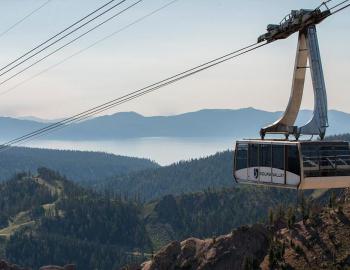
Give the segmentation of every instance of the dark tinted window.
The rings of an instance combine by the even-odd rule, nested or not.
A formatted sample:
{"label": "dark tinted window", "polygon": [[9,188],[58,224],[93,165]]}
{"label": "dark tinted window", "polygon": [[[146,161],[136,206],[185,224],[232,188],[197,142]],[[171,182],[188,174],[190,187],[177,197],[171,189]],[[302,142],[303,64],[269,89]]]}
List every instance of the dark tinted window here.
{"label": "dark tinted window", "polygon": [[279,169],[284,170],[284,146],[282,145],[272,145],[272,167],[275,168]]}
{"label": "dark tinted window", "polygon": [[261,167],[271,167],[272,163],[271,154],[271,145],[269,144],[261,144],[260,147],[260,162],[259,162]]}
{"label": "dark tinted window", "polygon": [[296,145],[287,145],[286,148],[286,162],[287,162],[286,166],[286,170],[290,172],[295,174],[300,175],[300,167],[299,154],[298,149]]}
{"label": "dark tinted window", "polygon": [[238,144],[236,151],[236,169],[238,170],[242,169],[247,168],[248,156],[248,144]]}
{"label": "dark tinted window", "polygon": [[259,153],[259,145],[257,144],[250,144],[249,147],[249,167],[258,167]]}
{"label": "dark tinted window", "polygon": [[320,161],[319,154],[319,148],[318,144],[302,144],[301,147],[302,151],[303,161],[304,170],[305,174],[310,176],[312,174],[314,174],[314,176],[318,176],[319,174],[319,165]]}
{"label": "dark tinted window", "polygon": [[301,144],[302,149],[303,161],[305,177],[335,176],[341,176],[350,175],[350,152],[348,143],[342,142],[315,142],[311,143],[305,143]]}

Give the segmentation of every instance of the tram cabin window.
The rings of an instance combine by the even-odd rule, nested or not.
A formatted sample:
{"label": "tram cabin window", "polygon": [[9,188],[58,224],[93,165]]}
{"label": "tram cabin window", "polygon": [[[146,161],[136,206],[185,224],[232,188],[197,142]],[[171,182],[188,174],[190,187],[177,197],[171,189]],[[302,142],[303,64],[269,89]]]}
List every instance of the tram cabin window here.
{"label": "tram cabin window", "polygon": [[244,169],[247,168],[248,164],[248,144],[238,144],[236,151],[237,151],[236,160],[236,170]]}
{"label": "tram cabin window", "polygon": [[284,158],[285,160],[284,154],[285,150],[284,145],[272,145],[272,167],[276,169],[284,170],[285,165],[284,164]]}
{"label": "tram cabin window", "polygon": [[272,163],[272,159],[271,154],[272,156],[271,149],[271,144],[261,144],[260,147],[260,157],[259,164],[260,162],[260,167],[271,167]]}
{"label": "tram cabin window", "polygon": [[300,175],[300,166],[299,153],[298,149],[296,145],[287,145],[286,148],[286,171],[287,171],[296,175]]}
{"label": "tram cabin window", "polygon": [[249,144],[249,167],[258,167],[259,165],[259,145],[257,144]]}

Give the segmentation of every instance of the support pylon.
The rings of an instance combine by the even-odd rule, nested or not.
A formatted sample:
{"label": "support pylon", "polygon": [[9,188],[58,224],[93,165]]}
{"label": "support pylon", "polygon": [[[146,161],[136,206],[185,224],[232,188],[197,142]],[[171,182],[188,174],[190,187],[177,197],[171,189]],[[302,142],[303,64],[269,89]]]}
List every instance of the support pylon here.
{"label": "support pylon", "polygon": [[[299,32],[298,44],[297,49],[291,94],[288,105],[282,117],[274,123],[261,129],[260,134],[263,140],[266,134],[284,134],[287,138],[292,134],[297,140],[302,135],[318,135],[322,140],[324,137],[328,126],[327,105],[327,98],[326,89],[320,53],[317,35],[316,27],[315,25],[311,25]],[[299,127],[295,126],[295,122],[299,113],[304,89],[306,70],[310,69],[311,73],[314,93],[314,109],[312,119],[303,126]]]}

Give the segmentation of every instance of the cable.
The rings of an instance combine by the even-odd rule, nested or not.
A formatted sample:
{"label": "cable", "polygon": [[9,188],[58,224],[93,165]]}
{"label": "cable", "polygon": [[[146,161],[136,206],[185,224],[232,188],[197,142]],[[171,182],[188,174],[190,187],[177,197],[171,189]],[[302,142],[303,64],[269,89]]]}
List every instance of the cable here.
{"label": "cable", "polygon": [[44,129],[53,127],[57,125],[65,124],[67,122],[75,119],[76,118],[99,109],[99,108],[107,106],[117,101],[128,97],[142,91],[146,90],[151,87],[154,87],[162,83],[164,83],[170,80],[185,74],[189,72],[191,72],[197,69],[205,66],[214,62],[225,58],[239,52],[252,47],[256,45],[257,44],[253,44],[248,46],[234,52],[225,55],[221,57],[205,63],[199,66],[197,66],[188,70],[165,79],[161,81],[143,88],[113,100],[103,104],[95,107],[89,110],[83,112],[61,121],[57,123],[52,124],[45,128],[35,131],[36,132],[44,130]]}
{"label": "cable", "polygon": [[45,2],[40,6],[32,11],[17,22],[12,25],[4,31],[0,33],[0,38],[7,34],[9,32],[17,26],[33,15],[52,1],[53,0],[48,0]]}
{"label": "cable", "polygon": [[[256,43],[233,52],[232,52],[203,64],[187,70],[148,86],[132,92],[128,94],[95,107],[53,124],[9,141],[0,147],[0,151],[4,151],[16,144],[18,144],[46,134],[59,128],[63,128],[76,122],[81,121],[99,113],[103,112],[109,109],[130,101],[174,83],[220,64],[248,53],[270,43]],[[334,14],[350,6],[350,4],[337,10]]]}
{"label": "cable", "polygon": [[57,63],[53,65],[52,65],[29,78],[2,92],[0,92],[0,96],[4,95],[12,91],[26,83],[34,79],[43,74],[60,65],[77,56],[91,48],[108,39],[118,34],[136,24],[142,21],[160,11],[180,0],[172,0],[172,1],[160,7],[145,15],[125,26],[97,41],[73,54],[69,56]]}
{"label": "cable", "polygon": [[349,0],[345,0],[341,2],[334,6],[328,9],[331,10],[332,10],[348,2],[349,2]]}
{"label": "cable", "polygon": [[109,21],[113,19],[121,14],[125,12],[139,3],[143,1],[144,0],[138,0],[138,1],[129,6],[110,17],[92,28],[75,38],[67,43],[56,49],[52,52],[46,55],[28,66],[11,76],[4,80],[0,82],[0,86],[4,84],[14,78],[41,62],[66,47],[70,45],[81,38],[98,28],[100,27]]}
{"label": "cable", "polygon": [[[28,82],[46,72],[54,68],[87,50],[101,42],[128,28],[156,12],[160,11],[158,10],[154,10],[156,11],[150,13],[143,17],[122,28],[115,32],[101,39],[89,46],[79,51],[59,62],[40,72],[26,80],[5,91],[1,92],[0,91],[0,95],[3,95],[11,91]],[[55,53],[56,53],[56,51],[51,54],[38,61],[11,77],[9,79],[2,82],[0,84],[1,85],[5,83],[11,79],[22,73],[28,69],[42,61],[50,56]],[[61,33],[75,25],[92,14],[106,6],[116,0],[112,0],[92,13],[91,13],[68,28],[67,28],[63,31]],[[349,1],[350,1],[350,0],[346,0],[329,9],[331,10],[335,8]],[[332,2],[332,0],[329,0],[323,3],[322,4],[322,5],[326,3]],[[59,50],[71,44],[71,43],[64,45]],[[166,7],[162,7],[161,9],[162,9]],[[167,6],[168,4],[164,5]],[[170,4],[174,2],[169,3]],[[0,71],[2,70],[1,68]]]}
{"label": "cable", "polygon": [[325,17],[326,18],[331,16],[349,7],[350,5],[350,4],[344,6],[332,12],[332,10],[336,9],[337,8],[350,1],[350,0],[345,0],[341,2],[330,8],[327,9],[330,11],[330,14]]}
{"label": "cable", "polygon": [[332,15],[333,15],[349,7],[350,5],[350,4],[347,5],[333,12],[332,11]]}
{"label": "cable", "polygon": [[77,25],[81,22],[85,20],[94,14],[101,10],[115,1],[117,0],[112,0],[108,2],[90,13],[84,17],[77,21],[58,33],[53,36],[52,37],[36,46],[32,49],[25,53],[21,56],[11,62],[5,66],[1,68],[0,67],[0,71],[4,71],[3,70],[17,62],[23,58],[36,50],[49,42],[59,36],[73,27]]}
{"label": "cable", "polygon": [[250,52],[268,44],[269,43],[258,44],[256,43],[243,48],[220,57],[193,68],[187,70],[148,86],[132,92],[128,94],[100,105],[88,110],[58,122],[15,139],[8,142],[3,145],[0,150],[8,149],[7,148],[24,141],[26,141],[60,127],[65,127],[77,121],[83,120],[88,117],[95,115],[104,111],[132,100],[169,85],[205,70],[242,55]]}
{"label": "cable", "polygon": [[[98,106],[94,107],[93,108],[71,117],[56,123],[52,124],[49,126],[42,129],[50,128],[54,126],[59,124],[63,124],[68,121],[73,120],[77,117],[79,117],[85,114],[99,109],[99,108],[107,106],[117,101],[128,97],[132,95],[136,94],[149,88],[154,87],[158,85],[166,82],[180,76],[193,71],[197,69],[213,63],[220,60],[228,57],[257,45],[258,44],[253,44],[233,52],[205,63],[175,75],[167,78],[163,80],[148,86],[140,89],[140,90],[135,91],[123,96]],[[43,130],[41,129],[42,130],[37,130],[39,131]]]}
{"label": "cable", "polygon": [[110,11],[114,9],[126,1],[127,0],[122,0],[105,11],[99,14],[78,27],[69,32],[53,42],[36,52],[23,60],[2,73],[0,73],[0,77],[8,73],[17,67],[21,65],[34,57],[44,51],[51,47],[65,38],[71,35],[85,26],[90,23],[94,21]]}

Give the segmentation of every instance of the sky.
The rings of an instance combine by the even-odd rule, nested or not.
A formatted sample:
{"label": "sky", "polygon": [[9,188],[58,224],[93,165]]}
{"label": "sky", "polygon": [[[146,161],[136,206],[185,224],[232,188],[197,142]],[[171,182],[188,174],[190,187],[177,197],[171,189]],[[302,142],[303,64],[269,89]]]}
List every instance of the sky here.
{"label": "sky", "polygon": [[[279,0],[249,0],[245,1],[227,0],[178,0],[167,8],[105,41],[49,71],[5,94],[0,94],[0,116],[34,116],[47,119],[66,117],[100,104],[184,70],[255,42],[258,36],[265,33],[266,24],[277,23],[292,9],[313,8],[319,5],[321,1]],[[124,111],[135,111],[144,115],[171,115],[208,108],[223,109],[234,109],[250,107],[271,111],[284,110],[289,98],[297,39],[296,34],[288,39],[276,42],[248,54],[148,95],[108,111],[108,114]],[[108,0],[52,0],[46,6],[5,35],[0,37],[0,66],[5,65],[35,46],[103,4]],[[349,46],[350,8],[329,18],[317,27],[327,87],[329,108],[344,111],[350,113],[350,96],[349,87],[350,53]],[[84,48],[166,3],[171,0],[143,0],[141,3],[119,17],[14,79],[0,86],[0,93],[4,92],[72,54]],[[0,5],[2,12],[0,19],[0,33],[47,0],[1,0]],[[313,108],[313,95],[309,77],[308,77],[302,108]]]}

